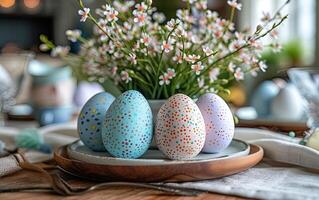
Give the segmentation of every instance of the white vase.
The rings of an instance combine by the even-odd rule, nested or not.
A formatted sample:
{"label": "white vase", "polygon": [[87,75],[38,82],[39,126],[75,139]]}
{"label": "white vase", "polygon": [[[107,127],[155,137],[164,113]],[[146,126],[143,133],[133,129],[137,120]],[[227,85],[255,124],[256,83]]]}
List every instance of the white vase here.
{"label": "white vase", "polygon": [[148,100],[148,102],[150,106],[152,111],[153,117],[154,122],[155,122],[157,118],[157,114],[162,105],[168,100],[164,99],[161,99],[159,100]]}

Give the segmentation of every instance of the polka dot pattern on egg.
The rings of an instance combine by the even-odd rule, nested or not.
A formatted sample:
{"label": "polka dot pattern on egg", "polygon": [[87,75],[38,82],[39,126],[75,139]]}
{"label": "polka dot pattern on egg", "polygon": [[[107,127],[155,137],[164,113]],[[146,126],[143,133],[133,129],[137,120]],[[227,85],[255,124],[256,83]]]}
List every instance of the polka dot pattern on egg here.
{"label": "polka dot pattern on egg", "polygon": [[212,153],[216,153],[221,151],[228,147],[233,138],[234,132],[234,122],[232,114],[227,104],[222,98],[217,95],[212,93],[208,93],[200,97],[196,103],[200,110],[204,119],[206,128],[206,141],[202,152]]}
{"label": "polka dot pattern on egg", "polygon": [[185,160],[190,159],[196,156],[200,152],[204,145],[205,139],[205,126],[203,118],[198,108],[192,99],[185,95],[181,94],[177,94],[168,99],[168,101],[161,107],[157,116],[157,120],[155,132],[155,140],[158,147],[165,155],[171,159],[181,160]]}
{"label": "polka dot pattern on egg", "polygon": [[82,142],[89,148],[94,151],[106,151],[102,141],[102,135],[101,137],[103,119],[107,110],[111,104],[115,99],[111,94],[105,92],[101,92],[90,98],[87,102],[83,107],[78,118],[78,130],[79,136]]}
{"label": "polka dot pattern on egg", "polygon": [[117,98],[110,107],[106,114],[102,132],[102,139],[106,149],[112,156],[122,158],[137,158],[143,155],[147,150],[151,142],[153,133],[153,121],[151,109],[147,101],[142,94],[137,91],[129,90],[124,93]]}

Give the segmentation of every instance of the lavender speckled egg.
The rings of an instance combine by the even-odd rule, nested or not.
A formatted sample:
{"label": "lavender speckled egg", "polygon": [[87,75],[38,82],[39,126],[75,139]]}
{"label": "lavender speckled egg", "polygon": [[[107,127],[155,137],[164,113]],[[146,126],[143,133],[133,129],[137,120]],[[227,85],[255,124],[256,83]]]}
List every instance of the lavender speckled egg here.
{"label": "lavender speckled egg", "polygon": [[141,156],[146,152],[150,145],[152,139],[153,131],[153,121],[151,109],[147,101],[142,94],[137,91],[129,90],[120,95],[112,104],[106,114],[102,129],[102,138],[104,145],[106,149],[112,156],[122,158],[137,158]]}
{"label": "lavender speckled egg", "polygon": [[204,119],[206,128],[206,139],[204,147],[202,151],[209,153],[216,153],[221,151],[228,147],[234,135],[234,123],[233,116],[230,109],[226,103],[222,98],[217,95],[212,93],[207,94],[203,95],[198,99],[196,103],[200,110]]}
{"label": "lavender speckled egg", "polygon": [[106,92],[102,92],[95,95],[88,100],[83,107],[78,118],[78,130],[79,136],[82,142],[89,148],[94,151],[105,151],[104,144],[103,146],[102,138],[101,134],[103,121],[105,114],[109,107],[116,98],[110,94]]}
{"label": "lavender speckled egg", "polygon": [[157,116],[157,121],[155,131],[155,140],[158,147],[168,158],[178,160],[187,160],[192,158],[198,155],[202,149],[204,145],[205,141],[205,127],[204,120],[199,109],[193,100],[187,96],[182,94],[176,94],[168,99],[168,100],[160,109]]}

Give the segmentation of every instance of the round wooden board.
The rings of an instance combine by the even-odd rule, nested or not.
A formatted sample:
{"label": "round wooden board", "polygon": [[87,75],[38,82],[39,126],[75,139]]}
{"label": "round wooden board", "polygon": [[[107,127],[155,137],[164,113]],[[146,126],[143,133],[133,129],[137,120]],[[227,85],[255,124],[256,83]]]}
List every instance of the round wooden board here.
{"label": "round wooden board", "polygon": [[129,166],[115,166],[109,165],[93,164],[69,158],[67,154],[67,147],[65,146],[60,147],[54,154],[54,158],[55,160],[62,170],[77,176],[98,181],[121,181],[144,182],[180,182],[213,179],[241,172],[256,165],[263,157],[264,152],[260,146],[254,145],[250,145],[250,154],[246,156],[202,162],[179,165],[169,165],[165,166],[159,165]]}

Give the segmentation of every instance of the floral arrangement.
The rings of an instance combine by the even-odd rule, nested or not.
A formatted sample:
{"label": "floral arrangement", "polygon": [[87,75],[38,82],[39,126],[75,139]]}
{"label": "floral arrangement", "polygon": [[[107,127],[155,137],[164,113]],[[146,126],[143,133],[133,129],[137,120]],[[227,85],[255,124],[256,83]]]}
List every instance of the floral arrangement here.
{"label": "floral arrangement", "polygon": [[[62,56],[74,68],[78,77],[91,81],[98,81],[113,84],[122,92],[132,89],[140,91],[146,97],[150,99],[164,99],[177,93],[182,93],[194,98],[206,92],[228,92],[226,85],[233,80],[243,80],[245,72],[256,76],[258,71],[265,71],[267,67],[260,57],[260,53],[266,47],[271,47],[275,52],[281,48],[276,39],[277,35],[276,28],[281,25],[288,16],[281,16],[280,12],[283,6],[272,16],[268,13],[264,13],[261,23],[252,33],[248,30],[241,32],[235,31],[234,17],[236,10],[241,10],[242,5],[235,0],[231,0],[227,2],[231,8],[230,19],[222,19],[216,12],[210,11],[207,7],[207,0],[184,0],[186,8],[177,10],[176,18],[166,21],[165,16],[152,7],[152,0],[140,1],[142,2],[116,0],[109,4],[104,5],[93,13],[79,0],[81,8],[78,12],[81,17],[81,23],[89,20],[94,23],[94,35],[91,39],[82,38],[80,30],[68,30],[66,34],[69,40],[82,42],[80,55],[68,55],[69,47],[56,46],[45,37],[41,36],[43,43],[40,49],[51,50],[53,56]],[[264,44],[260,39],[268,35],[273,38],[271,44]]]}

